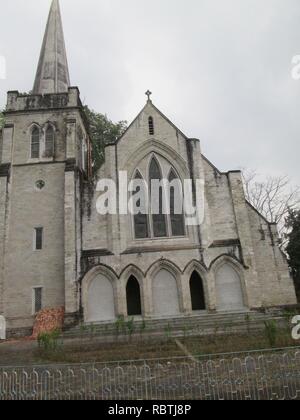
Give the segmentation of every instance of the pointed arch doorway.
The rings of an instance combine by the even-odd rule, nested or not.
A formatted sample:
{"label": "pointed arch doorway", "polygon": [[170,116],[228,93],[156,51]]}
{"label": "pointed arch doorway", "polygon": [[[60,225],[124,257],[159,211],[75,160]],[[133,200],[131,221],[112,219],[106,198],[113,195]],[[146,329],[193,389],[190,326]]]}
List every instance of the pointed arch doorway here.
{"label": "pointed arch doorway", "polygon": [[127,312],[128,316],[138,316],[142,315],[141,295],[139,282],[137,280],[134,276],[131,276],[128,281],[127,284],[126,288],[127,308]]}
{"label": "pointed arch doorway", "polygon": [[204,293],[203,282],[199,274],[195,271],[194,271],[191,276],[190,281],[190,289],[192,306],[192,310],[195,311],[202,311],[206,310],[205,294]]}

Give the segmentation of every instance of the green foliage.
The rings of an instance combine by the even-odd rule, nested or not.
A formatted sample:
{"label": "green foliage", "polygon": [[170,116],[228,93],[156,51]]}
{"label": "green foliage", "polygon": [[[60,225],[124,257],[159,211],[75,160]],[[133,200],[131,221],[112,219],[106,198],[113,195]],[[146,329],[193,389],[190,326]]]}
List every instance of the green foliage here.
{"label": "green foliage", "polygon": [[123,134],[127,127],[127,121],[121,121],[117,123],[113,123],[107,116],[96,112],[88,108],[89,107],[85,105],[84,110],[88,121],[92,144],[93,150],[92,157],[93,161],[94,175],[104,162],[104,149],[106,144],[113,143]]}
{"label": "green foliage", "polygon": [[117,336],[120,332],[124,332],[125,328],[125,321],[124,316],[120,316],[116,319],[115,324],[115,329]]}
{"label": "green foliage", "polygon": [[94,324],[91,324],[89,328],[90,337],[92,340],[94,336],[96,331],[96,328]]}
{"label": "green foliage", "polygon": [[130,337],[131,337],[134,332],[135,328],[134,323],[134,318],[130,318],[132,319],[128,320],[126,325],[127,325],[128,332]]}
{"label": "green foliage", "polygon": [[38,342],[39,348],[44,351],[42,352],[49,353],[55,352],[59,349],[60,345],[59,341],[60,333],[58,330],[55,330],[51,332],[43,333],[39,334],[38,338]]}
{"label": "green foliage", "polygon": [[85,324],[81,323],[79,328],[80,330],[80,332],[83,336],[86,332],[87,334],[88,328]]}
{"label": "green foliage", "polygon": [[143,319],[140,329],[141,334],[143,334],[145,331],[147,327],[146,323],[147,322]]}
{"label": "green foliage", "polygon": [[290,308],[292,309],[286,308],[288,309],[285,309],[283,313],[283,317],[290,323],[294,317],[298,315],[299,314],[297,309]]}
{"label": "green foliage", "polygon": [[269,344],[271,347],[275,347],[276,343],[277,343],[278,333],[278,328],[276,322],[277,321],[271,320],[269,321],[265,321],[265,335],[267,339]]}
{"label": "green foliage", "polygon": [[290,210],[289,215],[286,221],[286,226],[289,232],[287,235],[288,245],[286,249],[288,256],[288,260],[292,275],[295,283],[298,296],[298,299],[300,299],[300,210]]}
{"label": "green foliage", "polygon": [[169,322],[165,328],[165,337],[169,340],[171,338],[172,332],[172,328]]}
{"label": "green foliage", "polygon": [[5,119],[2,111],[0,111],[0,130],[3,128],[5,123]]}

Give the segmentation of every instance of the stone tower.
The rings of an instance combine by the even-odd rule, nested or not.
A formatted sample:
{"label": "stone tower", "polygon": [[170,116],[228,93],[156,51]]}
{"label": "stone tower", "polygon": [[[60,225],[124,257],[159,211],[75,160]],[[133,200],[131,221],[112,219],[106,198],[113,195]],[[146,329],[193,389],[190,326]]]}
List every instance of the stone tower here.
{"label": "stone tower", "polygon": [[22,332],[32,327],[34,315],[40,308],[65,306],[67,314],[71,315],[78,311],[77,284],[80,268],[81,234],[81,186],[89,171],[90,143],[78,88],[70,86],[70,82],[60,10],[58,0],[53,0],[46,29],[33,90],[30,94],[21,94],[17,91],[8,92],[7,105],[5,114],[6,122],[2,135],[0,176],[0,313],[6,317],[8,331],[12,330]]}

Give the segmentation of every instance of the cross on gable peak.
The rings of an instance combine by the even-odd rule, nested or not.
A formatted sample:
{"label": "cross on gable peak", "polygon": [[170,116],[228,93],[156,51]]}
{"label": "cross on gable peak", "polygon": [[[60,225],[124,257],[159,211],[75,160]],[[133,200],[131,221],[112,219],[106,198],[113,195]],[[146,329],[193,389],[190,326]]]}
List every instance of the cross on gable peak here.
{"label": "cross on gable peak", "polygon": [[151,101],[151,97],[152,93],[150,90],[146,90],[148,91],[144,94],[148,97],[148,101]]}

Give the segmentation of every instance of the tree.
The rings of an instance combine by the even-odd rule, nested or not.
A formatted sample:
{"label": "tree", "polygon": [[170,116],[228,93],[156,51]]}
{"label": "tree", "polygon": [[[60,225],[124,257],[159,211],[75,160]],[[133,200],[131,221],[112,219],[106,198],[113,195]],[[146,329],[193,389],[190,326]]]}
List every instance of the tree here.
{"label": "tree", "polygon": [[290,180],[287,176],[269,177],[264,181],[259,180],[258,175],[255,171],[246,170],[243,175],[245,188],[246,199],[271,223],[276,223],[278,226],[280,236],[284,239],[287,231],[285,221],[288,216],[290,211],[298,208],[300,203],[300,187],[292,187]]}
{"label": "tree", "polygon": [[93,164],[93,171],[95,175],[101,166],[104,161],[104,148],[106,144],[112,143],[123,134],[127,127],[127,121],[119,121],[118,123],[114,123],[105,115],[96,112],[88,108],[86,105],[84,108],[87,118],[89,126],[89,130],[91,138],[93,150],[92,156]]}
{"label": "tree", "polygon": [[297,293],[298,301],[300,301],[300,210],[291,210],[286,220],[286,227],[289,233],[287,234],[288,244],[286,250],[288,257],[289,264],[295,284]]}

